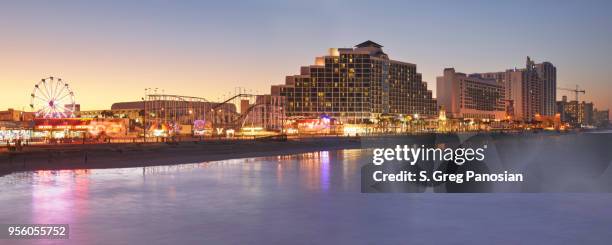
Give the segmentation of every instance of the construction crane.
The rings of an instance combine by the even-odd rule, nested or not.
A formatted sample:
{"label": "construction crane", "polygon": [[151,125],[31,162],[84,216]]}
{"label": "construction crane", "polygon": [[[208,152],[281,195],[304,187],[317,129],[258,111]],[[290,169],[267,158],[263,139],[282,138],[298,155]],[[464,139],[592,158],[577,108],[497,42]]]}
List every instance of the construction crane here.
{"label": "construction crane", "polygon": [[580,90],[578,85],[577,84],[575,89],[572,89],[559,87],[556,89],[561,90],[573,92],[575,93],[575,101],[578,102],[579,102],[579,93],[585,94],[586,93],[585,90]]}

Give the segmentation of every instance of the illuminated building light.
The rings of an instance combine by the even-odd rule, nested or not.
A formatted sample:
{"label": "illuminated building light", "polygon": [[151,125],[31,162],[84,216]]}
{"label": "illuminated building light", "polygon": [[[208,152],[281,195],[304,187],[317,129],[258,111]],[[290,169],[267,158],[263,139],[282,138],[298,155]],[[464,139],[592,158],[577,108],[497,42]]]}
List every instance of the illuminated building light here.
{"label": "illuminated building light", "polygon": [[165,135],[165,133],[163,129],[157,129],[153,130],[153,135],[157,137],[161,137]]}
{"label": "illuminated building light", "polygon": [[286,133],[289,134],[298,134],[299,132],[297,129],[293,128],[288,128],[287,130],[286,128]]}
{"label": "illuminated building light", "polygon": [[226,136],[229,137],[233,137],[235,134],[235,130],[233,129],[230,129],[226,130]]}
{"label": "illuminated building light", "polygon": [[216,134],[219,135],[221,135],[223,133],[224,129],[225,128],[216,128],[215,131],[216,129]]}
{"label": "illuminated building light", "polygon": [[194,130],[194,135],[199,136],[203,136],[211,133],[211,130],[201,129],[203,130]]}
{"label": "illuminated building light", "polygon": [[359,134],[365,134],[366,132],[366,128],[364,127],[354,125],[356,126],[353,126],[345,125],[343,128],[343,134],[347,136],[355,136]]}
{"label": "illuminated building light", "polygon": [[53,138],[57,139],[64,138],[65,138],[65,132],[63,131],[54,131],[53,134]]}

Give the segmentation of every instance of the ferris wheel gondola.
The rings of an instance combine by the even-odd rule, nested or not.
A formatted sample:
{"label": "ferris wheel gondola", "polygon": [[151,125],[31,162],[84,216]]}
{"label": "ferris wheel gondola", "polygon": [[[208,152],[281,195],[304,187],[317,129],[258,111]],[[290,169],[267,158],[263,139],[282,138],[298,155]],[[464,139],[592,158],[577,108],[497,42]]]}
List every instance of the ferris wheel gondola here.
{"label": "ferris wheel gondola", "polygon": [[61,78],[50,77],[42,79],[35,85],[31,95],[31,101],[30,106],[32,110],[37,118],[66,118],[75,117],[75,106],[74,93],[69,87],[68,83],[64,82]]}

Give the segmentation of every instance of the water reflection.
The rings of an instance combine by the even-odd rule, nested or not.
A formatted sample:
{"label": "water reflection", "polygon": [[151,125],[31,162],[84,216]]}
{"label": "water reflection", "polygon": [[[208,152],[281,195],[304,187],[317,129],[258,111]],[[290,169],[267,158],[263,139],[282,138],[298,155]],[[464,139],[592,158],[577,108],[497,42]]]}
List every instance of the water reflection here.
{"label": "water reflection", "polygon": [[282,185],[284,179],[284,175],[288,173],[294,174],[300,182],[304,188],[313,191],[322,191],[326,192],[330,189],[332,182],[332,177],[340,179],[338,188],[346,190],[353,179],[351,178],[359,169],[361,162],[357,161],[357,155],[366,150],[345,150],[343,151],[322,151],[295,155],[277,156],[276,159],[278,161],[277,168],[277,176],[278,184]]}
{"label": "water reflection", "polygon": [[[358,183],[359,163],[357,159],[361,150],[349,150],[333,152],[325,151],[301,154],[258,158],[249,158],[188,164],[115,169],[71,170],[22,172],[0,177],[0,185],[4,186],[0,200],[4,207],[19,207],[10,211],[6,209],[0,212],[0,223],[71,223],[72,234],[76,241],[85,241],[99,232],[92,228],[98,219],[116,226],[122,226],[109,220],[121,220],[135,215],[142,219],[141,215],[156,217],[163,213],[180,213],[182,209],[199,210],[206,212],[215,212],[229,205],[225,202],[236,199],[240,204],[237,213],[252,212],[270,206],[270,200],[279,195],[288,197],[297,194],[311,192],[316,193],[334,190],[346,191],[350,188],[354,191],[358,191]],[[118,232],[112,229],[108,232]]]}
{"label": "water reflection", "polygon": [[[227,178],[239,178],[243,185],[254,191],[260,186],[259,178],[263,175],[269,178],[267,173],[270,167],[275,167],[275,176],[277,185],[281,187],[289,174],[292,180],[298,180],[302,183],[304,188],[311,190],[329,190],[332,174],[342,179],[342,188],[346,189],[352,180],[350,176],[356,173],[359,169],[361,163],[357,161],[359,154],[365,150],[356,149],[330,152],[324,151],[307,153],[292,155],[285,155],[270,157],[248,158],[186,164],[162,166],[151,166],[141,168],[144,181],[148,177],[163,175],[174,175],[184,173],[188,173],[205,169],[215,168],[211,172],[216,180],[220,181]],[[124,172],[135,173],[134,168]],[[94,170],[93,171],[100,172],[106,170]]]}
{"label": "water reflection", "polygon": [[[87,212],[88,208],[89,174],[90,170],[66,170],[62,171],[36,171],[32,176],[33,180],[32,191],[32,222],[41,224],[50,223],[57,220],[62,220],[66,222],[71,222],[78,219],[78,216]],[[74,210],[77,212],[68,212]]]}
{"label": "water reflection", "polygon": [[[0,199],[0,223],[69,223],[71,228],[71,239],[59,243],[78,244],[251,244],[294,244],[297,240],[317,244],[354,243],[377,244],[381,243],[402,244],[410,239],[439,243],[474,243],[472,230],[477,230],[493,240],[514,237],[521,233],[540,236],[542,242],[557,243],[565,241],[557,236],[559,230],[573,230],[581,239],[596,238],[605,239],[612,222],[612,195],[545,194],[537,195],[370,195],[360,193],[360,167],[371,158],[369,150],[346,150],[342,151],[324,151],[295,155],[137,168],[27,172],[0,177],[1,194]],[[463,240],[447,240],[449,236],[438,236],[436,227],[467,235]],[[16,244],[53,244],[57,241],[16,241]],[[589,240],[590,244],[605,240]]]}

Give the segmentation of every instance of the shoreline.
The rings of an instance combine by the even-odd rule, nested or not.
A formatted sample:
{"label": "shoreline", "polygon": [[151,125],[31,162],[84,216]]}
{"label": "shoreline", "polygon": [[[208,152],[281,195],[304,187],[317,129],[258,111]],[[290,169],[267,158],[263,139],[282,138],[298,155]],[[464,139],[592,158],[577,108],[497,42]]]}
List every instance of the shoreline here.
{"label": "shoreline", "polygon": [[90,145],[63,145],[40,147],[32,147],[23,152],[0,153],[0,177],[18,172],[45,170],[103,169],[156,166],[170,165],[246,158],[296,154],[326,150],[356,149],[361,147],[361,138],[333,137],[280,141],[261,141],[255,140],[223,141],[182,142],[173,144],[163,143],[108,144]]}
{"label": "shoreline", "polygon": [[[421,144],[423,142],[431,142],[436,138],[446,141],[455,141],[460,134],[433,134],[415,135],[391,135],[352,137],[334,136],[297,138],[284,141],[268,140],[225,140],[189,141],[166,143],[133,143],[54,145],[26,147],[22,152],[0,152],[0,177],[17,172],[44,170],[104,169],[171,165],[202,162],[257,157],[299,154],[308,152],[364,148],[379,147],[401,143]],[[467,137],[478,136],[493,137],[531,137],[561,135],[567,135],[558,133],[514,134],[466,133]]]}

